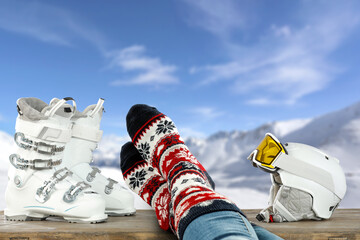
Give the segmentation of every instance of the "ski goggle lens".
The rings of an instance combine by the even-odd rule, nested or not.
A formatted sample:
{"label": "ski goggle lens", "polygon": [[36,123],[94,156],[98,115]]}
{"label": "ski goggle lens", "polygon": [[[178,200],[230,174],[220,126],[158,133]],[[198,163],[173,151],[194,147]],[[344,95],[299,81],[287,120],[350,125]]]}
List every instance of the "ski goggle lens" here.
{"label": "ski goggle lens", "polygon": [[278,140],[270,135],[271,134],[266,134],[265,137],[256,149],[255,160],[263,164],[270,165],[277,157],[281,152],[285,152],[284,148]]}

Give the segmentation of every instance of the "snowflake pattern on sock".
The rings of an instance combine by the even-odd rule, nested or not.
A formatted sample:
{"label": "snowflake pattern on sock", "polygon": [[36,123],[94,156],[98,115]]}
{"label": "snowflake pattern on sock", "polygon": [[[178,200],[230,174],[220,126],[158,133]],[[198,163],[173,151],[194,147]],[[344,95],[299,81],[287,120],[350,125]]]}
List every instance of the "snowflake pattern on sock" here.
{"label": "snowflake pattern on sock", "polygon": [[160,121],[157,125],[156,131],[155,131],[157,135],[163,134],[167,134],[165,133],[170,132],[174,130],[175,126],[172,121],[166,120],[162,121]]}
{"label": "snowflake pattern on sock", "polygon": [[150,148],[150,147],[149,143],[145,142],[140,144],[139,143],[138,147],[137,147],[140,154],[143,159],[145,160],[149,159],[150,151],[149,152]]}
{"label": "snowflake pattern on sock", "polygon": [[144,183],[145,177],[147,174],[145,170],[143,169],[139,170],[141,171],[137,171],[132,173],[130,178],[129,179],[129,184],[128,184],[132,190],[135,190],[136,187],[139,187],[143,185]]}

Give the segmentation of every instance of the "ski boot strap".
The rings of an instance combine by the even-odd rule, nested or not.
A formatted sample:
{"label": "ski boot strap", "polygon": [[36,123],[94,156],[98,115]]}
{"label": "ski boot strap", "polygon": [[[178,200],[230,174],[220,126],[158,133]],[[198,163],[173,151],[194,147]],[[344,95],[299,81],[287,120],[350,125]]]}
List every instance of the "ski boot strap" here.
{"label": "ski boot strap", "polygon": [[17,169],[19,169],[24,170],[28,168],[35,170],[40,170],[51,169],[52,167],[60,165],[62,161],[61,159],[56,160],[48,159],[39,159],[27,160],[20,157],[20,155],[16,154],[11,154],[9,157],[10,163]]}

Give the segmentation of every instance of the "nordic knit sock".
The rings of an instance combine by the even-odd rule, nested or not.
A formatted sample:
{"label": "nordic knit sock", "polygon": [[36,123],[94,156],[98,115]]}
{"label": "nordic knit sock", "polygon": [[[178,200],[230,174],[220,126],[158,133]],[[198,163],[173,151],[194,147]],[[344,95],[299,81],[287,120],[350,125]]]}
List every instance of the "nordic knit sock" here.
{"label": "nordic knit sock", "polygon": [[123,175],[125,181],[131,190],[137,194],[155,210],[159,225],[162,229],[167,230],[169,229],[169,210],[170,194],[167,185],[166,180],[162,178],[160,174],[144,160],[142,158],[137,150],[131,142],[129,142],[122,146],[120,157],[121,161],[120,165]]}
{"label": "nordic knit sock", "polygon": [[[164,138],[165,145],[170,146],[178,144],[182,144],[186,147],[177,130],[171,119],[159,111],[155,108],[144,104],[137,104],[132,107],[129,111],[126,118],[127,128],[129,134],[134,144],[140,153],[144,160],[151,163],[154,167],[158,169],[158,161],[151,162],[150,155],[150,148],[154,150],[154,145],[157,140],[161,137],[165,135],[170,135],[170,138]],[[205,169],[195,158],[192,154],[188,151],[191,155],[196,161],[193,162],[200,170],[203,176],[215,191],[215,183]],[[149,142],[144,141],[140,141],[140,139],[146,139],[146,136],[142,136],[145,134],[147,135],[151,134],[154,129],[152,131],[148,131],[151,124],[154,124],[154,122],[158,122],[159,124],[156,128],[155,133],[151,136]],[[140,142],[137,143],[133,140],[137,140]]]}
{"label": "nordic knit sock", "polygon": [[204,214],[217,211],[225,211],[229,210],[233,211],[242,212],[230,200],[214,191],[211,185],[211,179],[204,168],[191,153],[182,140],[174,124],[170,118],[161,113],[155,108],[144,105],[134,105],[129,111],[127,118],[127,128],[133,143],[138,150],[144,160],[150,163],[154,168],[158,170],[163,177],[167,181],[171,196],[170,207],[175,214],[173,223],[177,236],[181,239],[186,228],[194,219]]}

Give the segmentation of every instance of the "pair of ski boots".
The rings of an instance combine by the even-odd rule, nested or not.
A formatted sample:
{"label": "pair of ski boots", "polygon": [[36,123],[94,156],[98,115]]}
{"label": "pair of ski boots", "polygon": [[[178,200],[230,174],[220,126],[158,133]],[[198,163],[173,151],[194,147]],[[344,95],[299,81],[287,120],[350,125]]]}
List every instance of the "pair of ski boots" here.
{"label": "pair of ski boots", "polygon": [[[16,131],[14,139],[18,147],[16,153],[9,156],[10,164],[8,176],[9,180],[6,191],[6,207],[4,214],[7,220],[16,220],[20,221],[33,220],[43,220],[50,216],[57,216],[62,217],[69,222],[83,222],[94,223],[106,221],[108,215],[115,216],[125,216],[135,214],[134,201],[133,195],[115,181],[102,175],[99,169],[91,166],[92,154],[101,138],[100,122],[102,117],[104,100],[100,98],[97,104],[88,106],[83,112],[77,111],[75,101],[71,98],[58,99],[54,98],[49,105],[37,98],[20,98],[17,102],[18,116],[16,122]],[[73,101],[72,105],[66,102]]]}

